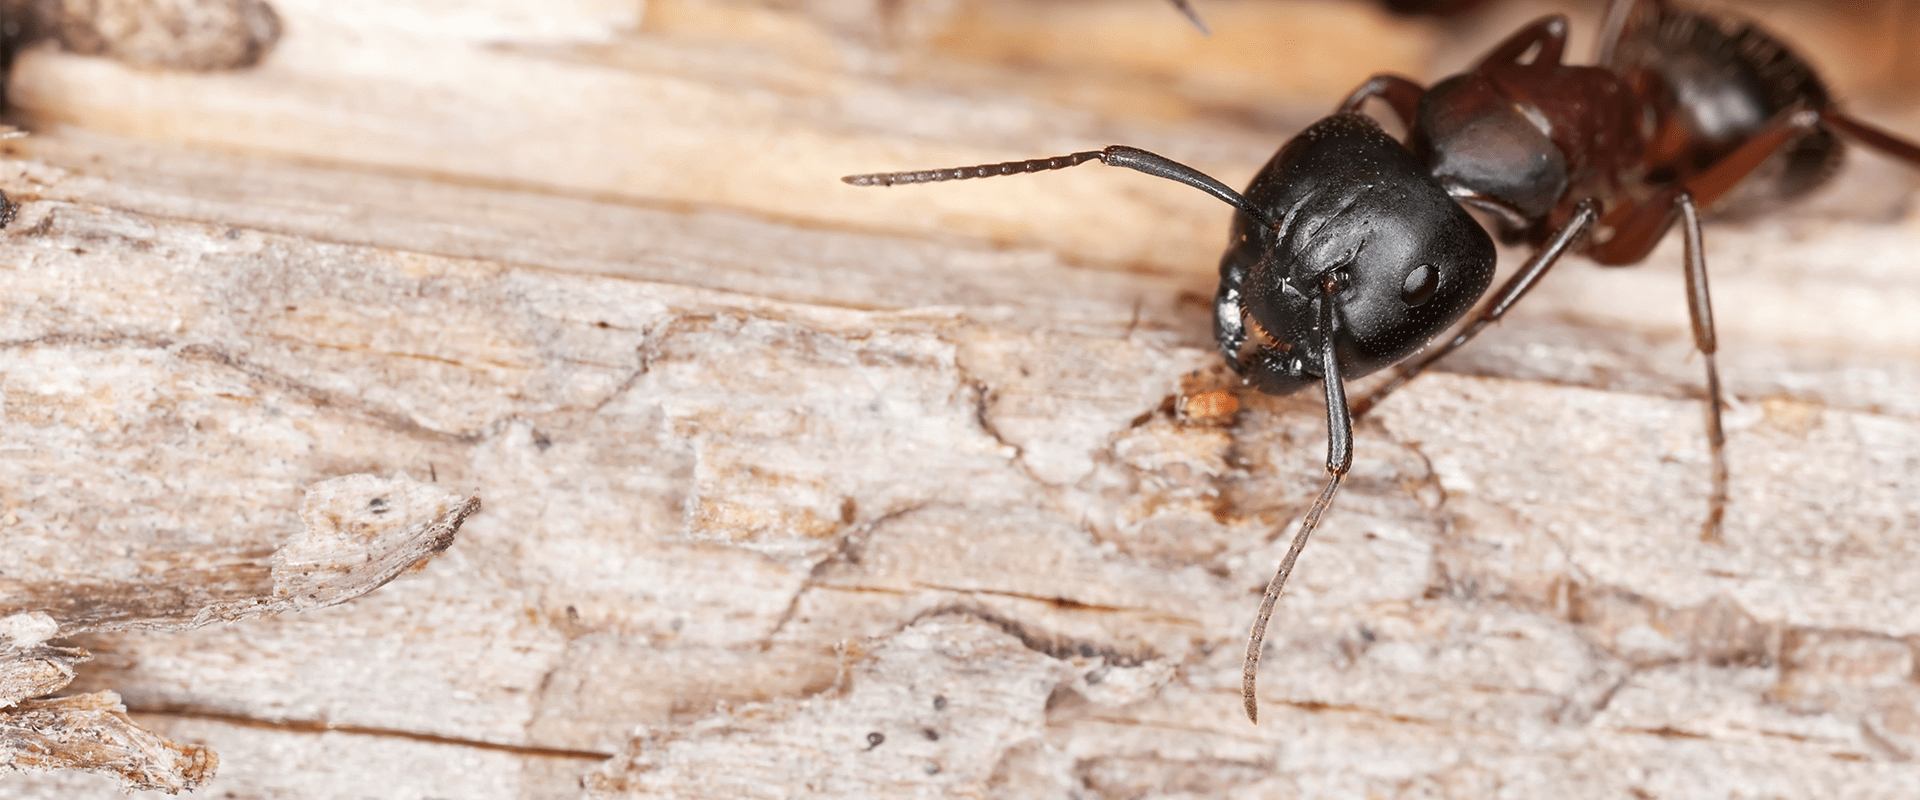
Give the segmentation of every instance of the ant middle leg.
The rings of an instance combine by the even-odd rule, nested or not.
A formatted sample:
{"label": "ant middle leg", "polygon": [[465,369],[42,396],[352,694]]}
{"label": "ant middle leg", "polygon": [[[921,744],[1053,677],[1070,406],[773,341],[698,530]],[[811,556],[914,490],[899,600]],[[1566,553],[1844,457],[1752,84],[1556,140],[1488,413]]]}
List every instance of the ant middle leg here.
{"label": "ant middle leg", "polygon": [[1697,206],[1709,204],[1725,194],[1797,136],[1827,120],[1836,129],[1895,156],[1920,164],[1920,148],[1836,112],[1794,108],[1783,112],[1757,134],[1704,171],[1687,179],[1683,186],[1667,188],[1625,215],[1611,238],[1588,248],[1589,255],[1602,264],[1621,265],[1642,261],[1677,218],[1682,225],[1688,304],[1693,337],[1705,368],[1706,426],[1712,464],[1712,491],[1708,517],[1702,528],[1703,541],[1720,542],[1729,492],[1721,409],[1724,399],[1716,364],[1717,345]]}
{"label": "ant middle leg", "polygon": [[[1708,516],[1701,529],[1703,541],[1720,542],[1730,490],[1721,410],[1725,399],[1717,371],[1717,347],[1698,208],[1720,198],[1801,133],[1820,124],[1828,114],[1795,107],[1781,113],[1761,131],[1707,169],[1687,179],[1682,186],[1670,186],[1636,207],[1621,209],[1607,221],[1617,222],[1613,236],[1589,246],[1586,253],[1603,265],[1635,264],[1645,258],[1677,219],[1682,228],[1687,298],[1693,338],[1705,369],[1706,425],[1712,468],[1712,487]],[[1841,126],[1834,126],[1875,146],[1920,163],[1920,149],[1834,112],[1834,116],[1858,126],[1862,134]]]}
{"label": "ant middle leg", "polygon": [[1705,372],[1705,419],[1712,473],[1708,516],[1702,526],[1702,541],[1721,542],[1722,528],[1729,497],[1729,472],[1724,450],[1725,440],[1721,409],[1725,401],[1717,370],[1717,345],[1698,209],[1692,192],[1672,186],[1631,211],[1612,237],[1589,248],[1589,254],[1601,263],[1613,265],[1633,263],[1643,259],[1677,219],[1681,223],[1686,290],[1692,335],[1697,350],[1701,353]]}
{"label": "ant middle leg", "polygon": [[1604,265],[1632,264],[1643,259],[1677,218],[1682,227],[1688,302],[1693,338],[1705,368],[1706,426],[1713,471],[1709,515],[1702,528],[1703,541],[1719,542],[1730,490],[1721,409],[1725,401],[1716,365],[1717,344],[1697,205],[1706,205],[1723,195],[1803,131],[1824,123],[1848,137],[1900,159],[1920,166],[1920,147],[1833,109],[1812,110],[1799,108],[1786,110],[1760,132],[1711,167],[1687,180],[1684,187],[1671,187],[1631,212],[1609,240],[1589,247],[1589,255]]}

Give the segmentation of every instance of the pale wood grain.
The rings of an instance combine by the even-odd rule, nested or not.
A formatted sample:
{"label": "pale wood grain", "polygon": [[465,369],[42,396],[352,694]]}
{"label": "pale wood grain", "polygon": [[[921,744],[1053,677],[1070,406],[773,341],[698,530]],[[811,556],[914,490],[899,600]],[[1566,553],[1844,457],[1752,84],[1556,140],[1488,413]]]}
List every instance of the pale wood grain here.
{"label": "pale wood grain", "polygon": [[[1391,20],[1365,6],[1211,2],[1212,45],[1156,3],[781,3],[277,4],[286,37],[255,70],[211,75],[152,72],[40,49],[24,55],[9,92],[37,133],[15,144],[0,186],[27,205],[7,239],[5,339],[54,341],[39,358],[70,364],[75,396],[119,380],[279,419],[265,436],[219,426],[168,451],[254,466],[281,488],[319,474],[403,472],[486,497],[455,546],[417,572],[349,605],[186,632],[91,634],[75,689],[117,689],[143,725],[223,753],[213,790],[243,797],[1314,796],[1905,796],[1920,745],[1913,530],[1920,526],[1920,297],[1913,171],[1864,156],[1802,214],[1714,226],[1707,234],[1732,411],[1733,506],[1724,545],[1697,542],[1708,476],[1675,246],[1630,271],[1567,263],[1508,322],[1361,423],[1355,472],[1280,605],[1265,662],[1262,726],[1238,716],[1238,654],[1257,596],[1318,480],[1325,435],[1315,399],[1246,397],[1234,419],[1194,420],[1175,412],[1183,395],[1234,386],[1212,352],[1207,301],[1228,212],[1200,194],[1092,165],[1062,174],[881,191],[840,186],[839,174],[1048,156],[1121,141],[1157,150],[1242,184],[1285,137],[1379,67],[1437,76],[1542,9],[1504,6],[1440,27]],[[1898,56],[1864,45],[1843,89],[1888,128],[1916,130],[1885,78]],[[264,502],[180,455],[154,465],[116,461],[128,480],[177,480],[244,514]],[[0,780],[0,794],[112,792],[83,776]],[[121,449],[196,427],[155,423],[126,432]],[[1182,54],[1243,50],[1186,76]],[[103,497],[84,524],[108,528],[126,513]],[[9,442],[54,423],[9,420]]]}

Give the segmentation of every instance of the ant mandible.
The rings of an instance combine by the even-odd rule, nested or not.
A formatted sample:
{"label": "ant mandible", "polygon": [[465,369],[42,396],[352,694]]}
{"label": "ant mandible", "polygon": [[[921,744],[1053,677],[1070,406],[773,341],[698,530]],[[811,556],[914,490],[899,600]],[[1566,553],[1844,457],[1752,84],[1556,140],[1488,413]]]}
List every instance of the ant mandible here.
{"label": "ant mandible", "polygon": [[[1256,676],[1266,624],[1301,550],[1329,506],[1352,461],[1352,419],[1500,318],[1566,253],[1575,249],[1605,266],[1640,262],[1677,222],[1681,227],[1692,336],[1706,368],[1706,425],[1712,460],[1712,493],[1702,538],[1717,540],[1728,500],[1713,322],[1698,218],[1701,206],[1770,205],[1802,195],[1832,175],[1841,155],[1840,134],[1918,166],[1920,147],[1841,113],[1809,66],[1767,33],[1747,24],[1674,9],[1666,0],[1615,0],[1605,19],[1598,67],[1562,64],[1569,23],[1558,14],[1531,23],[1495,47],[1472,70],[1426,87],[1394,74],[1375,75],[1350,94],[1333,113],[1289,140],[1241,193],[1183,164],[1125,145],[1045,159],[958,168],[849,176],[842,180],[858,186],[886,186],[1056,170],[1096,160],[1199,188],[1237,208],[1216,294],[1214,331],[1221,354],[1247,383],[1268,394],[1289,394],[1319,381],[1324,388],[1328,426],[1327,483],[1309,509],[1267,589],[1249,636],[1242,687],[1246,713],[1257,723]],[[1496,260],[1491,238],[1464,207],[1488,214],[1506,238],[1528,240],[1536,251],[1451,340],[1407,363],[1371,394],[1348,406],[1343,384],[1408,358],[1461,318],[1490,286]],[[1408,127],[1407,142],[1396,141],[1360,110],[1377,97]]]}

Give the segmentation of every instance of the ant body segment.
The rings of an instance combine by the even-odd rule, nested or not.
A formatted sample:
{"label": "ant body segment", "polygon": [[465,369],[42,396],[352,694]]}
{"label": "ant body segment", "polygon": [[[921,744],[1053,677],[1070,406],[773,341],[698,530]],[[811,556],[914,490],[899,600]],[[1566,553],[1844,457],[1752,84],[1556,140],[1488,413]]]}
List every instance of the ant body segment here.
{"label": "ant body segment", "polygon": [[[1249,638],[1241,687],[1247,715],[1257,722],[1256,679],[1265,627],[1299,554],[1326,511],[1352,463],[1352,420],[1500,318],[1565,254],[1575,250],[1606,266],[1642,261],[1676,223],[1682,231],[1687,295],[1693,340],[1703,357],[1712,490],[1702,538],[1718,540],[1728,498],[1715,340],[1699,216],[1701,207],[1764,208],[1802,195],[1833,175],[1844,136],[1920,167],[1920,147],[1840,112],[1811,68],[1770,35],[1750,25],[1675,9],[1665,0],[1615,0],[1606,17],[1598,66],[1571,66],[1562,62],[1569,24],[1560,14],[1537,20],[1496,46],[1471,70],[1426,87],[1397,75],[1378,74],[1353,91],[1334,112],[1289,140],[1241,193],[1179,162],[1123,145],[1046,159],[949,169],[848,176],[850,185],[885,186],[1057,170],[1095,160],[1194,186],[1236,207],[1228,249],[1221,260],[1213,329],[1221,354],[1246,383],[1269,394],[1289,394],[1319,382],[1324,389],[1328,424],[1327,478],[1266,590]],[[1407,360],[1463,317],[1491,286],[1496,258],[1491,238],[1465,207],[1489,215],[1505,238],[1530,242],[1535,252],[1451,340]],[[1407,126],[1407,141],[1396,141],[1360,110],[1377,97]],[[1398,371],[1370,394],[1349,405],[1344,382],[1398,364]]]}

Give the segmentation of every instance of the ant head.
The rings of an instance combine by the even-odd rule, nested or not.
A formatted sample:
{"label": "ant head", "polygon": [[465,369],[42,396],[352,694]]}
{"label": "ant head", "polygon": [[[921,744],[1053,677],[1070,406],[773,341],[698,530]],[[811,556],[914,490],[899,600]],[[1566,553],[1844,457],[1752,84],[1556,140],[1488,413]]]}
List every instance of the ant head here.
{"label": "ant head", "polygon": [[1407,357],[1460,318],[1490,285],[1496,259],[1490,237],[1448,194],[1412,153],[1363,114],[1343,113],[1323,119],[1294,138],[1264,167],[1245,194],[1248,201],[1265,212],[1269,224],[1243,212],[1236,216],[1233,244],[1222,260],[1222,275],[1240,274],[1239,309],[1220,308],[1220,313],[1240,313],[1257,330],[1253,343],[1267,346],[1252,362],[1252,379],[1264,391],[1284,394],[1319,381],[1322,370],[1316,355],[1321,339],[1317,309],[1331,284],[1335,304],[1336,350],[1344,378],[1359,377]]}

